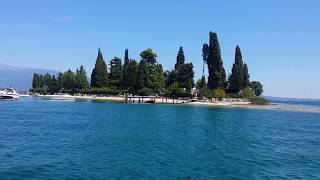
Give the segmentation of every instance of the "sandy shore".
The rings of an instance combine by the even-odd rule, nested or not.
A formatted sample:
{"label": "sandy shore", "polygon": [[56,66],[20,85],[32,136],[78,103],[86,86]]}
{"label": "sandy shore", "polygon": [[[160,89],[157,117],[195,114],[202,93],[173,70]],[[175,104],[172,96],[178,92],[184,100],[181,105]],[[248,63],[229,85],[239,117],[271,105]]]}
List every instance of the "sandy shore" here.
{"label": "sandy shore", "polygon": [[[242,106],[246,106],[250,105],[250,102],[229,102],[225,101],[209,102],[204,102],[200,101],[190,102],[188,100],[184,99],[176,99],[161,97],[154,98],[152,97],[149,98],[147,97],[143,98],[131,98],[131,103],[138,103],[140,99],[140,103],[144,103],[149,101],[153,101],[154,100],[156,104],[183,104],[194,105],[213,106],[236,106],[234,105]],[[121,102],[125,102],[124,97],[118,96],[73,96],[78,100],[85,99],[97,101],[104,101]]]}
{"label": "sandy shore", "polygon": [[193,105],[198,105],[213,106],[247,106],[251,104],[250,102],[226,102],[222,101],[216,102],[205,102],[195,101],[197,102],[193,102],[187,103]]}

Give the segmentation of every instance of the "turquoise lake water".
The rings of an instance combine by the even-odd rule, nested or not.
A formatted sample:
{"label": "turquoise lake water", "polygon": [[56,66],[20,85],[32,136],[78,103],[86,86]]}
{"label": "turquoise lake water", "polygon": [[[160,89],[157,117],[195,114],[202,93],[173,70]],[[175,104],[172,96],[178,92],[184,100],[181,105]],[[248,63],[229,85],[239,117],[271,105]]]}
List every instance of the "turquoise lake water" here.
{"label": "turquoise lake water", "polygon": [[29,98],[22,99],[12,102],[0,102],[0,179],[320,179],[320,113],[295,111],[242,108],[222,108],[169,105],[138,105],[114,103],[101,103],[88,101],[78,102],[48,101]]}

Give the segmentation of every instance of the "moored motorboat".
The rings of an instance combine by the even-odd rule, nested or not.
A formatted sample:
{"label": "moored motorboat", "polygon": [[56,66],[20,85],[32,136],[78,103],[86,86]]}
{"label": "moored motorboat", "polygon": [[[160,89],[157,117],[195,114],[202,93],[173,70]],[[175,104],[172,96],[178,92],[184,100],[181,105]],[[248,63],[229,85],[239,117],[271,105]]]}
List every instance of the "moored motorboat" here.
{"label": "moored motorboat", "polygon": [[0,89],[0,100],[17,100],[19,98],[19,94],[12,88],[3,88],[5,89]]}
{"label": "moored motorboat", "polygon": [[53,95],[40,95],[36,96],[46,100],[71,100],[71,101],[75,100],[75,97],[70,95],[64,94],[55,94]]}

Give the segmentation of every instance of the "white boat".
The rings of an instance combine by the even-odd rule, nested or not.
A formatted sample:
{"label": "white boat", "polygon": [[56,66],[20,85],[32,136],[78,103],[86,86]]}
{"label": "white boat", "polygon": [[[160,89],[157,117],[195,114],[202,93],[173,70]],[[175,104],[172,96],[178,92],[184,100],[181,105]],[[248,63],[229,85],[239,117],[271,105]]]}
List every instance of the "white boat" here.
{"label": "white boat", "polygon": [[70,95],[62,94],[55,94],[53,95],[40,95],[36,96],[46,100],[75,100],[75,97]]}
{"label": "white boat", "polygon": [[3,88],[5,89],[0,89],[0,100],[16,100],[18,99],[20,95],[12,88]]}

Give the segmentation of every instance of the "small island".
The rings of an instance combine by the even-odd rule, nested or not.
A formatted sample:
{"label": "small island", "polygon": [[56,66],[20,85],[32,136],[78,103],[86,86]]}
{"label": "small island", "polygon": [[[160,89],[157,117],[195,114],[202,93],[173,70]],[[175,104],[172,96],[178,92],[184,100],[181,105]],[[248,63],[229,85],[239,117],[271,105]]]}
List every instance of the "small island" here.
{"label": "small island", "polygon": [[[176,104],[228,105],[266,105],[270,102],[262,97],[263,89],[263,85],[258,81],[250,81],[250,77],[247,64],[243,62],[241,50],[237,45],[235,49],[235,58],[231,73],[227,75],[223,63],[217,33],[209,32],[209,43],[203,44],[202,52],[203,70],[201,79],[194,81],[194,72],[192,63],[187,63],[185,59],[183,47],[179,47],[177,58],[173,69],[164,71],[162,66],[157,60],[157,54],[151,49],[146,49],[140,53],[140,61],[129,58],[129,52],[126,48],[123,63],[121,58],[115,57],[110,60],[108,66],[99,47],[95,66],[91,74],[90,83],[89,83],[86,70],[82,65],[74,72],[70,69],[65,72],[60,72],[56,75],[34,73],[31,92],[35,95],[43,95],[66,94],[70,95],[78,99],[88,99],[105,101],[118,101],[128,103],[153,103]],[[205,77],[205,66],[208,70],[208,78]]]}

